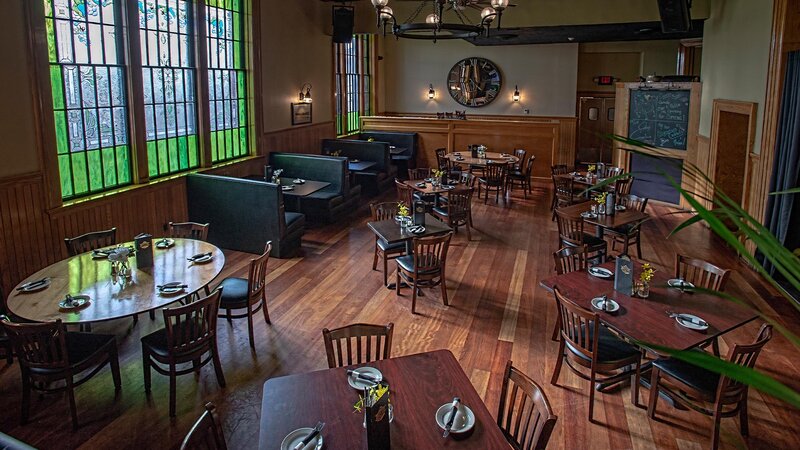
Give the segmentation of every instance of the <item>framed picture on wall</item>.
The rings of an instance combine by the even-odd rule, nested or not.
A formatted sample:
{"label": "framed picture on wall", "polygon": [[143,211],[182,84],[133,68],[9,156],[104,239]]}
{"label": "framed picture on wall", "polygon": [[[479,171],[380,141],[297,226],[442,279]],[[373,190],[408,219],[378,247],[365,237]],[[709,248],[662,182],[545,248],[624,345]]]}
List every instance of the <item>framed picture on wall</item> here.
{"label": "framed picture on wall", "polygon": [[297,125],[308,124],[312,123],[312,103],[291,103],[291,114],[292,126]]}

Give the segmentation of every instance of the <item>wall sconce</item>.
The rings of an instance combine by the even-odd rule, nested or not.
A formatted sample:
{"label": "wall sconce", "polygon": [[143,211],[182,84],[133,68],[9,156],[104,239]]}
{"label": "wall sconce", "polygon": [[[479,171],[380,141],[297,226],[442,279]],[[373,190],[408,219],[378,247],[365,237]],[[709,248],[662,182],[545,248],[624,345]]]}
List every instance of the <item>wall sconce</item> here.
{"label": "wall sconce", "polygon": [[312,103],[312,96],[311,91],[312,85],[309,83],[305,83],[301,88],[299,95],[299,101],[302,103]]}
{"label": "wall sconce", "polygon": [[520,93],[518,89],[518,86],[515,86],[515,90],[512,97],[513,102],[519,102],[520,100]]}
{"label": "wall sconce", "polygon": [[436,94],[432,84],[430,84],[429,87],[428,95],[428,99],[432,100],[435,99]]}

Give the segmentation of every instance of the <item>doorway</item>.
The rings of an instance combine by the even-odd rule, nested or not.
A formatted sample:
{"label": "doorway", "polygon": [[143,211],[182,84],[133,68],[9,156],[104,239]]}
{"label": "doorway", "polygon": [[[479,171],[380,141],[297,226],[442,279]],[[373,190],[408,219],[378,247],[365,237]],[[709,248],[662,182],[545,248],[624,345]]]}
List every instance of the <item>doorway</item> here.
{"label": "doorway", "polygon": [[750,160],[755,138],[757,103],[748,102],[714,99],[713,106],[708,174],[719,189],[735,202],[747,210],[749,197],[748,193],[750,176]]}
{"label": "doorway", "polygon": [[611,141],[605,136],[613,133],[614,127],[615,101],[615,95],[612,93],[604,94],[579,95],[578,104],[578,137],[575,166],[583,166],[599,162],[612,163],[612,148]]}

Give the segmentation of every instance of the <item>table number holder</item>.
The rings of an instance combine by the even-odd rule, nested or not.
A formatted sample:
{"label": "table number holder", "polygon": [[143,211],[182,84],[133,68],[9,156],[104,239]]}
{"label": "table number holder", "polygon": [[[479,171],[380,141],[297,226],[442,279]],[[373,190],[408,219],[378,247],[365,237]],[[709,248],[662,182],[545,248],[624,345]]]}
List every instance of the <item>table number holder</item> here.
{"label": "table number holder", "polygon": [[137,266],[140,269],[153,267],[153,256],[152,235],[145,233],[137,235],[134,239],[135,251]]}
{"label": "table number holder", "polygon": [[389,400],[389,392],[388,387],[381,397],[373,400],[373,396],[370,392],[371,388],[366,388],[364,391],[366,422],[367,446],[368,450],[391,450],[390,435]]}
{"label": "table number holder", "polygon": [[621,254],[616,260],[616,263],[614,283],[614,290],[615,290],[626,295],[632,295],[633,291],[633,265],[630,257],[625,254]]}
{"label": "table number holder", "polygon": [[425,226],[425,219],[426,209],[425,202],[417,200],[413,202],[413,224],[418,225]]}

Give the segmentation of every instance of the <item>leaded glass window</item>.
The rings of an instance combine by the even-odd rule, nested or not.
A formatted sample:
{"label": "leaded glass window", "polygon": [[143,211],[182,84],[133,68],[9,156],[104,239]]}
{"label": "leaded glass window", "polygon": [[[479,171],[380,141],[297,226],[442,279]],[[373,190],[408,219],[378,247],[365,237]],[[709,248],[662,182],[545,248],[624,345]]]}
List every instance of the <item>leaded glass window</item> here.
{"label": "leaded glass window", "polygon": [[131,162],[128,131],[125,63],[122,48],[122,36],[120,0],[43,0],[48,48],[48,56],[53,97],[53,107],[58,164],[61,181],[62,198],[68,199],[125,185],[131,183]]}
{"label": "leaded glass window", "polygon": [[372,35],[365,34],[356,34],[349,43],[335,44],[336,64],[335,62],[336,118],[337,136],[344,136],[358,132],[360,128],[360,118],[371,114],[372,96],[372,69],[371,59],[373,43]]}
{"label": "leaded glass window", "polygon": [[246,79],[243,33],[243,0],[206,0],[206,24],[209,76],[209,106],[211,138],[211,153],[213,162],[223,161],[246,155],[248,151]]}
{"label": "leaded glass window", "polygon": [[199,152],[197,132],[196,79],[193,26],[194,20],[194,5],[192,1],[182,0],[138,0],[140,37],[143,77],[148,167],[149,174],[152,178],[199,167]]}

